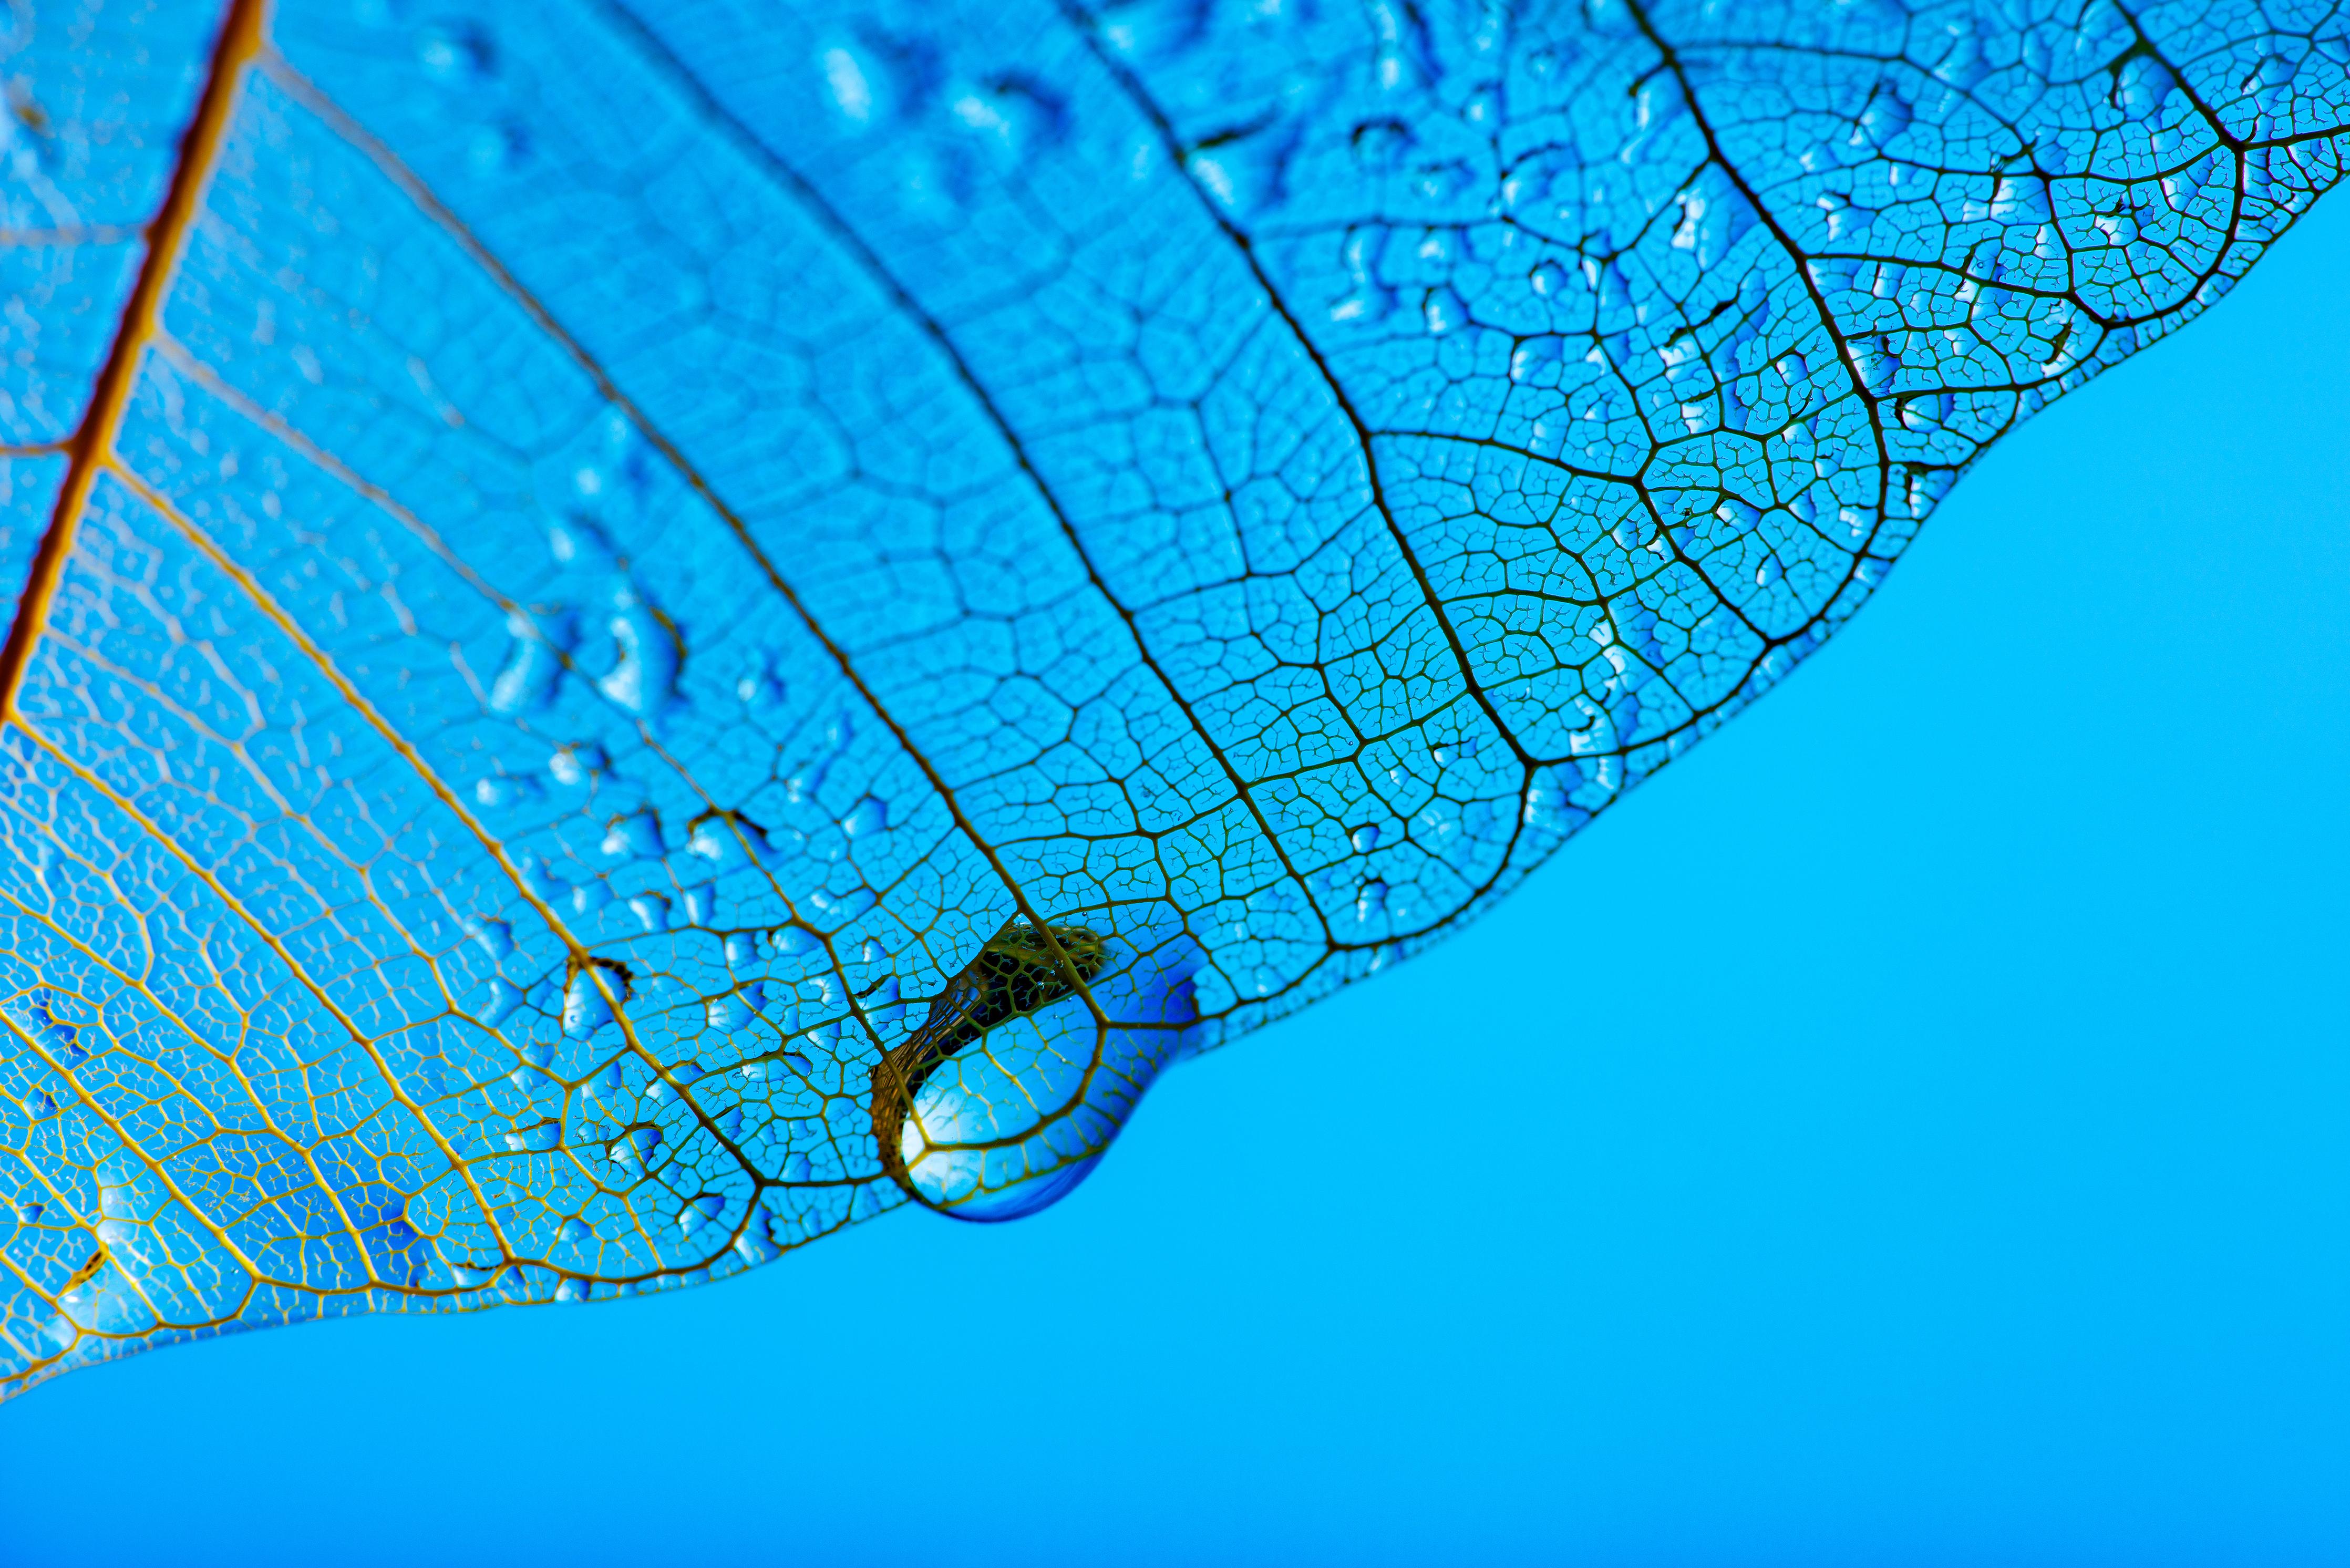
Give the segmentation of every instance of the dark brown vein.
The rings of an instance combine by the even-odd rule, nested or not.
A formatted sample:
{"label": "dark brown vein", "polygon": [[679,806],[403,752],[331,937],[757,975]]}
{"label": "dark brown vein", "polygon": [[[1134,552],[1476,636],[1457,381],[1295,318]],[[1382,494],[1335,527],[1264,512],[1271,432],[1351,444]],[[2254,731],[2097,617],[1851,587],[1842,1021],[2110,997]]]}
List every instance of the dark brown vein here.
{"label": "dark brown vein", "polygon": [[[271,53],[262,64],[272,80],[380,169],[420,211],[445,233],[504,295],[586,374],[601,395],[622,414],[706,505],[728,526],[745,554],[926,779],[967,841],[983,857],[1024,919],[1040,928],[1046,923],[992,844],[983,837],[952,789],[864,678],[844,648],[836,641],[752,535],[747,524],[662,429],[626,393],[585,347],[397,154],[333,102],[283,58]],[[1098,1023],[1107,1027],[1107,1018],[1087,990],[1081,992]]]}
{"label": "dark brown vein", "polygon": [[[617,0],[601,0],[600,8],[734,144],[799,202],[833,240],[851,254],[904,317],[912,322],[944,360],[998,436],[1076,556],[1089,583],[1124,624],[1140,662],[1149,669],[1212,756],[1292,881],[1304,890],[1306,884],[1246,780],[1147,646],[1133,611],[1110,588],[1058,496],[1035,466],[1024,441],[943,325],[915,296],[852,224],[808,179],[742,123],[649,27]],[[1341,945],[1309,891],[1305,901],[1322,926],[1326,942]]]}
{"label": "dark brown vein", "polygon": [[[1068,0],[1063,0],[1062,12],[1090,54],[1149,124],[1205,213],[1239,254],[1265,301],[1309,360],[1355,436],[1373,504],[1456,660],[1465,690],[1530,776],[1538,761],[1527,752],[1477,678],[1471,656],[1444,608],[1442,596],[1393,512],[1381,476],[1373,431],[1358,411],[1344,384],[1269,275],[1249,234],[1232,222],[1191,173],[1189,152],[1166,113],[1137,76],[1102,44],[1092,16]],[[1513,826],[1512,846],[1520,829]]]}

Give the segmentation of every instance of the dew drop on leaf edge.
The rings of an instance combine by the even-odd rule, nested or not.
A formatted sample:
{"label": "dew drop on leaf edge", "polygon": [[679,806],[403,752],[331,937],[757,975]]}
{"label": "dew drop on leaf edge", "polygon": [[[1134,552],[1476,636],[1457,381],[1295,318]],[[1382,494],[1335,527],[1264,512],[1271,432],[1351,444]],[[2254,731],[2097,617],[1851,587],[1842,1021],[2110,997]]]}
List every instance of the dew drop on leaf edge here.
{"label": "dew drop on leaf edge", "polygon": [[889,1178],[916,1203],[954,1218],[978,1221],[1007,1220],[1034,1213],[1067,1195],[1090,1173],[1197,1013],[1191,985],[1196,960],[1186,943],[1178,956],[1139,954],[1087,926],[1054,921],[1045,929],[1014,920],[992,938],[936,999],[923,1024],[871,1069],[869,1107],[878,1151]]}

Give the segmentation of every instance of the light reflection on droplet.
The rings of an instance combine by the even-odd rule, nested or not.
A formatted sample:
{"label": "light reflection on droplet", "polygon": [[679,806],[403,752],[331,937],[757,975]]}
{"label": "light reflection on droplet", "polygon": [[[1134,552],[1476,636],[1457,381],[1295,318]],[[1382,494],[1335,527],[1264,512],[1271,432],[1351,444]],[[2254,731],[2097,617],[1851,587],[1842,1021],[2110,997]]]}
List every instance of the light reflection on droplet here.
{"label": "light reflection on droplet", "polygon": [[1196,1012],[1191,980],[1200,960],[1188,940],[1156,945],[1148,952],[1075,923],[1053,923],[1049,942],[1035,927],[1014,921],[989,941],[934,1003],[923,1027],[873,1069],[872,1118],[885,1169],[919,1203],[960,1219],[1001,1221],[1034,1212],[1061,1199],[1089,1173],[1158,1072],[1181,1050]]}
{"label": "light reflection on droplet", "polygon": [[875,796],[868,795],[859,800],[840,823],[843,832],[852,838],[867,836],[880,831],[886,826],[888,819],[886,803]]}
{"label": "light reflection on droplet", "polygon": [[604,855],[616,857],[659,857],[665,848],[657,816],[650,810],[638,812],[615,819],[610,825],[600,846]]}
{"label": "light reflection on droplet", "polygon": [[564,1033],[571,1038],[585,1038],[614,1020],[613,1004],[625,1002],[629,991],[626,972],[616,966],[604,963],[589,963],[574,971],[565,985],[562,1023]]}

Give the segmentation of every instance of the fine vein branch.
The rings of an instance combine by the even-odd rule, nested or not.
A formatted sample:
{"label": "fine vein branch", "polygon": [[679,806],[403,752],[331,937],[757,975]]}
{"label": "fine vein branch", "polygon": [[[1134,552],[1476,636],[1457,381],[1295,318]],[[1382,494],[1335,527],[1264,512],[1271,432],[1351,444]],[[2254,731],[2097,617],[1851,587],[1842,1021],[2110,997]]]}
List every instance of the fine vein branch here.
{"label": "fine vein branch", "polygon": [[172,276],[224,144],[244,71],[262,47],[263,0],[233,0],[224,16],[195,114],[183,136],[164,199],[148,230],[148,251],[96,379],[89,404],[68,445],[69,469],[36,550],[15,620],[0,650],[0,716],[13,717],[31,656],[72,547],[79,521],[130,401],[142,352],[156,332]]}

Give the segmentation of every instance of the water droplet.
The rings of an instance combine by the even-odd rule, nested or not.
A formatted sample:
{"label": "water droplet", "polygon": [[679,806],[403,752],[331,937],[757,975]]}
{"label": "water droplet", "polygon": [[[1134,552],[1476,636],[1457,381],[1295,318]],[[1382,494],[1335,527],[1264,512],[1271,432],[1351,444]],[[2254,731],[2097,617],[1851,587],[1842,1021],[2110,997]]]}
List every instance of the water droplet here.
{"label": "water droplet", "polygon": [[1363,884],[1359,889],[1355,907],[1356,917],[1358,921],[1367,923],[1386,910],[1388,889],[1384,881],[1373,879]]}
{"label": "water droplet", "polygon": [[581,1217],[572,1216],[565,1219],[558,1230],[557,1241],[564,1243],[576,1244],[586,1241],[593,1236],[593,1231]]}
{"label": "water droplet", "polygon": [[527,617],[517,613],[508,618],[507,630],[512,639],[504,664],[494,680],[488,701],[489,711],[501,716],[513,716],[543,709],[551,702],[564,669],[562,659]]}
{"label": "water droplet", "polygon": [[1014,922],[992,938],[933,1003],[923,1025],[872,1068],[869,1112],[884,1168],[906,1193],[925,1206],[963,1220],[1002,1220],[1031,1213],[1064,1197],[1089,1172],[1197,1014],[1191,992],[1197,950],[1185,944],[1181,958],[1134,952],[1080,925],[1054,924],[1045,930]]}
{"label": "water droplet", "polygon": [[799,926],[785,926],[773,932],[770,939],[775,952],[781,957],[793,958],[803,956],[818,949],[821,945],[820,939],[814,933]]}
{"label": "water droplet", "polygon": [[479,177],[491,177],[516,168],[527,161],[531,145],[526,128],[518,122],[507,121],[477,129],[467,142],[466,161],[473,173]]}
{"label": "water droplet", "polygon": [[529,1127],[504,1135],[504,1141],[510,1152],[551,1152],[561,1146],[561,1123],[550,1117]]}
{"label": "water droplet", "polygon": [[1440,203],[1449,202],[1467,190],[1475,178],[1466,164],[1451,161],[1425,167],[1418,171],[1412,181],[1412,190],[1424,200]]}
{"label": "water droplet", "polygon": [[469,23],[428,26],[418,36],[418,59],[428,76],[443,82],[456,82],[470,78],[486,78],[495,74],[497,59],[494,40],[485,29]]}
{"label": "water droplet", "polygon": [[785,696],[783,682],[764,667],[754,667],[738,680],[735,689],[737,698],[747,706],[755,709],[774,706],[781,703]]}
{"label": "water droplet", "polygon": [[467,932],[479,949],[495,964],[514,951],[515,945],[509,922],[500,919],[478,918],[466,922]]}
{"label": "water droplet", "polygon": [[[754,981],[744,983],[730,993],[712,1000],[706,1005],[706,1023],[710,1027],[730,1032],[739,1031],[749,1024],[764,1003],[764,988],[761,982]],[[699,1067],[695,1065],[690,1077],[680,1068],[679,1075],[683,1082],[701,1075]]]}
{"label": "water droplet", "polygon": [[636,1128],[609,1142],[607,1147],[607,1158],[613,1164],[626,1168],[639,1166],[646,1162],[662,1140],[662,1134],[658,1127],[644,1127]]}
{"label": "water droplet", "polygon": [[473,791],[476,803],[485,807],[501,808],[542,797],[544,791],[536,778],[497,774],[477,781]]}
{"label": "water droplet", "polygon": [[679,1221],[681,1231],[689,1234],[719,1218],[724,1212],[725,1201],[722,1197],[705,1193],[695,1198],[681,1208]]}
{"label": "water droplet", "polygon": [[1409,152],[1414,140],[1409,128],[1398,119],[1382,119],[1357,125],[1352,134],[1351,146],[1357,164],[1367,171],[1384,173],[1396,168]]}
{"label": "water droplet", "polygon": [[1888,86],[1880,86],[1872,95],[1856,126],[1856,140],[1881,150],[1908,127],[1915,116],[1911,105]]}
{"label": "water droplet", "polygon": [[592,742],[561,748],[553,753],[548,760],[548,771],[558,784],[574,787],[587,783],[591,775],[608,770],[608,760],[602,747]]}
{"label": "water droplet", "polygon": [[598,689],[617,705],[639,717],[656,717],[672,699],[682,655],[678,638],[629,589],[616,593],[607,626],[619,654],[615,668],[598,681]]}
{"label": "water droplet", "polygon": [[733,867],[769,853],[764,834],[754,825],[733,812],[719,812],[699,818],[690,828],[687,848],[693,855],[720,867]]}
{"label": "water droplet", "polygon": [[2158,114],[2178,85],[2176,77],[2159,58],[2143,56],[2127,60],[2116,75],[2112,97],[2115,105],[2131,119],[2148,119]]}
{"label": "water droplet", "polygon": [[632,857],[656,858],[666,853],[657,816],[649,809],[612,819],[600,846],[603,854],[614,857]]}
{"label": "water droplet", "polygon": [[1762,513],[1757,507],[1739,497],[1729,496],[1715,507],[1715,516],[1741,533],[1753,529],[1761,522]]}
{"label": "water droplet", "polygon": [[1528,275],[1528,285],[1534,294],[1544,298],[1555,299],[1564,297],[1569,286],[1572,275],[1555,260],[1544,260],[1532,268]]}
{"label": "water droplet", "polygon": [[690,924],[707,927],[715,921],[717,913],[716,889],[712,885],[702,885],[683,889],[682,896],[687,920]]}
{"label": "water droplet", "polygon": [[877,72],[868,70],[866,61],[849,48],[834,47],[822,52],[820,62],[830,99],[838,113],[854,126],[862,127],[874,119],[877,99]]}
{"label": "water droplet", "polygon": [[888,815],[886,804],[879,797],[868,795],[860,799],[840,823],[841,830],[851,838],[864,837],[879,832],[886,826]]}
{"label": "water droplet", "polygon": [[1546,382],[1555,379],[1555,372],[1564,360],[1564,339],[1554,336],[1544,336],[1524,340],[1513,349],[1509,371],[1511,381],[1523,384],[1529,381]]}
{"label": "water droplet", "polygon": [[31,1039],[60,1066],[72,1067],[88,1054],[77,1037],[78,1025],[58,1018],[54,1009],[62,1002],[71,1008],[71,999],[45,992],[35,992],[20,1004],[28,1020],[25,1027]]}
{"label": "water droplet", "polygon": [[1636,692],[1626,692],[1607,711],[1618,746],[1629,746],[1635,742],[1642,711],[1640,697]]}
{"label": "water droplet", "polygon": [[494,1028],[515,1011],[524,999],[524,992],[502,978],[494,978],[488,983],[486,999],[476,1016],[485,1027]]}
{"label": "water droplet", "polygon": [[628,903],[629,908],[648,933],[662,932],[669,928],[670,898],[659,894],[646,893],[632,897]]}
{"label": "water droplet", "polygon": [[958,119],[983,138],[1006,167],[1016,168],[1067,138],[1071,112],[1067,101],[1036,78],[1015,75],[997,78],[979,91],[961,96],[951,108]]}
{"label": "water droplet", "polygon": [[1423,300],[1423,317],[1427,328],[1431,334],[1441,335],[1456,331],[1468,323],[1467,308],[1458,294],[1448,286],[1429,290]]}
{"label": "water droplet", "polygon": [[1378,280],[1375,265],[1379,242],[1373,233],[1359,230],[1350,234],[1342,250],[1342,262],[1353,286],[1350,292],[1332,305],[1330,314],[1333,321],[1371,324],[1384,319],[1393,307],[1395,290]]}
{"label": "water droplet", "polygon": [[517,867],[517,872],[525,890],[534,896],[553,903],[558,903],[569,894],[569,884],[542,857],[529,857],[521,859]]}
{"label": "water droplet", "polygon": [[1378,844],[1380,836],[1380,829],[1377,824],[1366,824],[1354,829],[1350,836],[1350,843],[1357,853],[1368,853]]}
{"label": "water droplet", "polygon": [[1520,816],[1523,824],[1561,833],[1569,830],[1589,816],[1573,805],[1572,790],[1582,784],[1579,765],[1569,762],[1531,780],[1524,792]]}
{"label": "water droplet", "polygon": [[573,1038],[585,1038],[614,1019],[613,1005],[626,1002],[629,990],[625,971],[608,963],[590,963],[575,971],[566,984],[562,1021],[565,1034]]}

